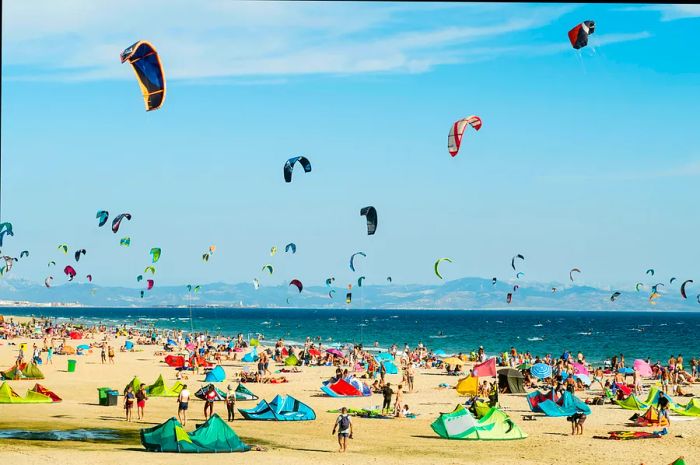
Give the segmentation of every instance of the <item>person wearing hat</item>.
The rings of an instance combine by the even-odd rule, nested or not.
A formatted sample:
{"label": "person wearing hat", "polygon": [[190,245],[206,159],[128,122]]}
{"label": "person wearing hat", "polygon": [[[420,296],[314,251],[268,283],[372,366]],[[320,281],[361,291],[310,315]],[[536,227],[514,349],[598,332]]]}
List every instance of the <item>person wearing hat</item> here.
{"label": "person wearing hat", "polygon": [[226,401],[226,405],[228,414],[228,422],[232,422],[234,419],[235,406],[236,396],[236,391],[230,383],[227,387]]}

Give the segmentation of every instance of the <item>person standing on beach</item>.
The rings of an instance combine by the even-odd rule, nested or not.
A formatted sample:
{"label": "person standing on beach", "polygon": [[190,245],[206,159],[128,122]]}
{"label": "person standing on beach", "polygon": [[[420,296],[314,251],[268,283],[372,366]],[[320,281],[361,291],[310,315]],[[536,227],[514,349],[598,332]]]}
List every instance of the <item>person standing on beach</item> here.
{"label": "person standing on beach", "polygon": [[393,392],[391,385],[388,381],[382,390],[383,398],[382,414],[387,415],[390,413],[391,403]]}
{"label": "person standing on beach", "polygon": [[205,399],[204,414],[205,420],[206,420],[213,415],[213,411],[214,403],[218,395],[214,385],[210,383],[208,390],[205,395]]}
{"label": "person standing on beach", "polygon": [[407,371],[407,381],[409,392],[413,392],[414,388],[414,384],[415,370],[413,366],[413,363],[409,360],[407,364],[406,373]]}
{"label": "person standing on beach", "polygon": [[47,364],[53,364],[52,358],[53,356],[53,350],[54,352],[53,346],[49,346],[48,350],[47,351]]}
{"label": "person standing on beach", "polygon": [[229,384],[227,388],[226,403],[227,410],[228,416],[228,421],[230,422],[234,421],[235,409],[236,393],[231,384]]}
{"label": "person standing on beach", "polygon": [[144,411],[146,400],[148,399],[145,388],[145,384],[141,383],[139,389],[135,395],[137,404],[137,416],[138,420],[144,419]]}
{"label": "person standing on beach", "polygon": [[106,351],[105,345],[103,344],[101,348],[101,363],[104,364],[105,364],[107,360]]}
{"label": "person standing on beach", "polygon": [[386,368],[385,363],[381,362],[380,363],[380,385],[384,386],[383,385],[385,384]]}
{"label": "person standing on beach", "polygon": [[398,417],[402,409],[402,400],[403,402],[402,395],[402,384],[399,384],[397,388],[395,401],[394,408],[394,413],[396,417]]}
{"label": "person standing on beach", "polygon": [[187,384],[184,384],[182,389],[179,394],[177,399],[178,405],[178,418],[180,422],[185,427],[187,419],[186,416],[190,397],[190,393],[187,388]]}
{"label": "person standing on beach", "polygon": [[135,395],[133,391],[133,385],[128,385],[124,394],[124,405],[126,421],[130,422],[132,418],[133,402],[134,404]]}
{"label": "person standing on beach", "polygon": [[345,452],[347,449],[347,438],[353,439],[353,428],[351,419],[349,415],[346,407],[342,407],[340,416],[339,415],[333,428],[332,435],[334,435],[338,430],[338,436],[339,452]]}
{"label": "person standing on beach", "polygon": [[114,350],[112,346],[108,346],[108,352],[109,362],[110,364],[114,364]]}

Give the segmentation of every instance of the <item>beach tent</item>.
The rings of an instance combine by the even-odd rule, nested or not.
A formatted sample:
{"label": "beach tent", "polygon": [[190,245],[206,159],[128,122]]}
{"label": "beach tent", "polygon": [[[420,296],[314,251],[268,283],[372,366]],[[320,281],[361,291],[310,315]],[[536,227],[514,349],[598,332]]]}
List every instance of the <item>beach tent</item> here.
{"label": "beach tent", "polygon": [[76,350],[75,347],[68,345],[64,345],[63,348],[63,354],[66,355],[74,355],[76,354]]}
{"label": "beach tent", "polygon": [[518,370],[506,368],[498,371],[498,382],[499,386],[506,388],[504,392],[511,393],[525,393],[524,385],[523,384],[524,378],[521,372],[518,371]]}
{"label": "beach tent", "polygon": [[226,377],[224,369],[219,365],[216,366],[206,374],[204,381],[207,382],[221,382],[225,381]]}
{"label": "beach tent", "polygon": [[124,393],[128,387],[132,385],[133,391],[135,394],[140,388],[140,384],[142,384],[140,380],[137,376],[133,376],[135,377],[124,387]]}
{"label": "beach tent", "polygon": [[194,432],[189,435],[193,443],[207,449],[206,451],[219,453],[224,452],[242,452],[249,451],[250,447],[243,443],[238,436],[229,425],[216,414],[213,414],[204,424],[198,425]]}
{"label": "beach tent", "polygon": [[287,366],[297,366],[299,362],[298,358],[294,355],[289,355],[284,361],[284,365]]}
{"label": "beach tent", "polygon": [[397,367],[393,361],[389,360],[381,360],[381,364],[385,367],[387,375],[388,374],[398,374],[399,372]]}
{"label": "beach tent", "polygon": [[441,413],[437,419],[430,426],[440,437],[448,439],[458,439],[467,431],[476,427],[478,420],[473,417],[462,405],[457,405],[455,409],[449,413]]}
{"label": "beach tent", "polygon": [[550,399],[538,403],[539,409],[547,416],[554,417],[571,416],[578,412],[583,413],[587,415],[591,414],[590,407],[577,397],[566,390],[556,402]]}
{"label": "beach tent", "polygon": [[236,434],[218,415],[214,414],[205,423],[198,426],[194,432],[188,434],[176,418],[171,418],[162,424],[151,428],[141,430],[141,443],[148,450],[154,452],[206,453],[235,452],[241,452],[249,450],[248,446],[244,444]]}
{"label": "beach tent", "polygon": [[653,372],[651,366],[645,361],[641,359],[636,359],[634,362],[634,368],[639,374],[641,376],[645,378],[650,378],[653,376]]}
{"label": "beach tent", "polygon": [[70,339],[75,340],[77,340],[82,339],[82,335],[80,332],[76,331],[71,331],[69,334]]}
{"label": "beach tent", "polygon": [[127,340],[126,342],[125,340],[124,348],[127,350],[131,350],[134,348],[134,344],[133,341]]}
{"label": "beach tent", "polygon": [[250,420],[285,421],[302,421],[315,420],[316,416],[314,411],[309,406],[290,396],[278,395],[270,402],[263,400],[253,409],[238,409],[245,419]]}
{"label": "beach tent", "polygon": [[33,363],[27,363],[22,371],[23,377],[25,379],[44,379],[44,376],[37,364]]}
{"label": "beach tent", "polygon": [[183,385],[178,381],[174,384],[172,388],[168,388],[165,383],[162,374],[161,374],[155,382],[151,385],[146,388],[147,392],[150,397],[178,397],[180,392],[183,388]]}
{"label": "beach tent", "polygon": [[559,399],[558,398],[554,390],[549,390],[551,391],[545,394],[538,390],[527,395],[526,398],[531,411],[534,412],[542,412],[539,406],[539,404],[548,400],[555,402]]}
{"label": "beach tent", "polygon": [[53,402],[61,402],[62,400],[59,396],[52,391],[37,383],[36,383],[32,390],[34,392],[50,397]]}
{"label": "beach tent", "polygon": [[25,397],[21,397],[4,381],[0,387],[0,404],[14,403],[52,403],[53,401],[51,397],[34,391],[28,390]]}
{"label": "beach tent", "polygon": [[235,395],[236,401],[241,401],[258,400],[258,396],[254,394],[243,384],[239,383],[235,391]]}
{"label": "beach tent", "polygon": [[635,395],[631,395],[623,400],[615,400],[616,404],[623,408],[631,410],[643,410],[649,407],[649,405],[642,401]]}
{"label": "beach tent", "polygon": [[464,396],[469,395],[473,396],[477,394],[479,382],[479,378],[477,377],[469,376],[458,381],[456,388],[458,394]]}
{"label": "beach tent", "polygon": [[184,367],[185,361],[185,360],[184,356],[178,355],[167,355],[164,360],[167,365],[171,367],[176,368]]}
{"label": "beach tent", "polygon": [[366,384],[359,382],[360,386],[354,385],[344,379],[340,379],[334,383],[322,386],[321,389],[326,395],[333,397],[358,397],[371,395],[371,391]]}
{"label": "beach tent", "polygon": [[481,419],[476,420],[462,405],[458,405],[453,412],[446,414],[441,414],[436,421],[431,424],[432,429],[440,436],[447,439],[478,440],[506,440],[523,439],[528,436],[501,410],[497,408],[492,408]]}
{"label": "beach tent", "polygon": [[258,361],[259,357],[257,354],[257,348],[253,348],[250,352],[246,353],[241,360],[243,362],[249,362],[247,363]]}
{"label": "beach tent", "polygon": [[695,416],[700,417],[700,399],[693,398],[684,406],[678,406],[678,408],[671,407],[674,412],[681,415],[688,416]]}
{"label": "beach tent", "polygon": [[227,393],[217,388],[211,383],[201,387],[198,391],[196,391],[194,395],[198,398],[202,400],[206,400],[206,394],[209,390],[209,386],[214,386],[214,389],[217,394],[215,401],[225,401]]}
{"label": "beach tent", "polygon": [[0,378],[8,380],[18,380],[25,379],[22,370],[23,364],[19,366],[16,365],[7,370],[0,373]]}
{"label": "beach tent", "polygon": [[634,422],[636,426],[646,427],[649,426],[668,426],[668,419],[665,417],[661,417],[657,408],[652,405],[647,410],[643,415],[636,415],[635,413],[635,418]]}

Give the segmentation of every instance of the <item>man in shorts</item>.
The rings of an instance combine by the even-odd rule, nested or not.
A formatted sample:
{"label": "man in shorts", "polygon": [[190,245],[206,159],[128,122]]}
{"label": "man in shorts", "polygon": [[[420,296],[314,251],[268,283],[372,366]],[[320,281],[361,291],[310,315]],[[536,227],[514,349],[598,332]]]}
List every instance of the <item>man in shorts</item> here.
{"label": "man in shorts", "polygon": [[347,438],[353,439],[353,428],[350,416],[348,415],[348,411],[346,407],[341,408],[341,414],[339,415],[333,428],[332,434],[336,434],[336,429],[338,432],[338,436],[339,452],[345,452],[347,448]]}
{"label": "man in shorts", "polygon": [[190,393],[187,388],[187,385],[185,384],[179,394],[177,399],[178,405],[178,418],[180,422],[183,426],[186,426],[186,413],[187,413],[190,396]]}

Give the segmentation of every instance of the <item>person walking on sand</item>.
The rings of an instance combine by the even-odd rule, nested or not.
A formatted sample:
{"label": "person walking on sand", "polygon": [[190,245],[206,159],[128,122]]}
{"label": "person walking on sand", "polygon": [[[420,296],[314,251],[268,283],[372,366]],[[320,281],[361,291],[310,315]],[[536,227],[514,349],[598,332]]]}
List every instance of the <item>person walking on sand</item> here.
{"label": "person walking on sand", "polygon": [[106,363],[107,359],[106,352],[106,348],[104,344],[103,344],[101,348],[101,363],[104,364]]}
{"label": "person walking on sand", "polygon": [[54,350],[53,346],[50,346],[47,351],[47,364],[53,364],[53,354]]}
{"label": "person walking on sand", "polygon": [[114,364],[114,350],[112,346],[108,346],[108,354],[109,362],[110,364]]}
{"label": "person walking on sand", "polygon": [[145,384],[141,383],[139,389],[135,394],[137,405],[137,416],[138,420],[144,420],[144,410],[146,401],[148,398],[146,393]]}
{"label": "person walking on sand", "polygon": [[228,416],[228,421],[230,422],[234,421],[235,411],[236,392],[230,383],[227,387],[226,404]]}
{"label": "person walking on sand", "polygon": [[180,422],[183,426],[186,426],[188,405],[189,404],[190,394],[186,384],[184,384],[182,389],[179,394],[177,399],[178,405],[178,418]]}
{"label": "person walking on sand", "polygon": [[347,438],[353,439],[353,429],[352,422],[346,407],[342,407],[341,412],[337,419],[333,428],[332,435],[336,434],[336,429],[338,432],[338,436],[339,452],[346,452],[347,448]]}
{"label": "person walking on sand", "polygon": [[205,396],[204,416],[206,420],[213,415],[213,411],[214,403],[218,395],[214,385],[210,384]]}
{"label": "person walking on sand", "polygon": [[382,389],[383,399],[382,414],[387,415],[389,414],[391,406],[391,402],[393,391],[391,388],[391,385],[388,381]]}
{"label": "person walking on sand", "polygon": [[135,396],[132,385],[128,385],[126,389],[124,396],[124,400],[125,418],[127,422],[130,422],[132,418],[132,413]]}

